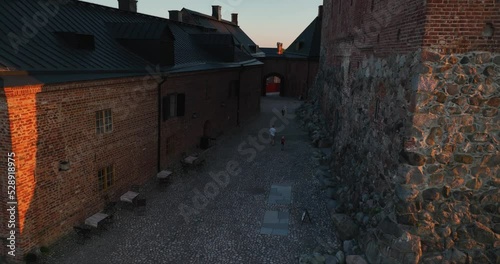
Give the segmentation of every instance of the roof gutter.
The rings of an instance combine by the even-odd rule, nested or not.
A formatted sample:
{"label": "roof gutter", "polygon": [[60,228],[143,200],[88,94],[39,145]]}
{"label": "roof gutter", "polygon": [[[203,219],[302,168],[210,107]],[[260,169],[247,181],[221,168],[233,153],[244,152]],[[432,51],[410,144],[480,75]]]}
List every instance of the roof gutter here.
{"label": "roof gutter", "polygon": [[237,92],[237,127],[240,127],[240,107],[241,103],[240,102],[241,98],[240,93],[241,95],[242,78],[242,75],[244,70],[245,64],[243,63],[240,64],[239,73],[239,80]]}

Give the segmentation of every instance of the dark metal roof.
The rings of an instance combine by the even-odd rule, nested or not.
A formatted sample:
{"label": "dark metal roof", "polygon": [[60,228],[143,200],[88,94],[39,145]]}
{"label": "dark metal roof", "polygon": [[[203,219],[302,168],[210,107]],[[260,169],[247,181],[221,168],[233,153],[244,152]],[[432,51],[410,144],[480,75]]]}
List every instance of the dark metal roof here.
{"label": "dark metal roof", "polygon": [[[158,40],[167,39],[173,41],[173,65],[162,70],[168,70],[178,66],[200,64],[211,67],[222,67],[220,63],[228,62],[218,54],[213,54],[203,46],[206,45],[228,44],[229,34],[233,36],[233,41],[242,39],[245,43],[253,43],[240,28],[220,32],[198,25],[190,25],[152,16],[130,12],[74,0],[58,1],[42,0],[38,1],[26,0],[0,0],[0,7],[0,42],[0,73],[4,76],[9,72],[26,72],[38,80],[55,82],[61,74],[66,74],[73,79],[89,80],[103,76],[127,76],[147,73],[147,67],[153,64],[120,44],[119,39],[136,40]],[[68,35],[86,36],[85,40],[92,41],[91,49],[81,49],[67,44],[61,36]],[[237,63],[250,59],[235,48],[234,57]],[[206,37],[201,42],[197,35],[211,33],[215,34],[222,33],[226,36]],[[48,3],[65,3],[53,5]],[[35,76],[51,76],[40,78]],[[212,26],[210,22],[205,26]]]}
{"label": "dark metal roof", "polygon": [[[58,83],[82,81],[89,81],[110,79],[117,78],[133,77],[144,76],[145,72],[117,72],[85,73],[71,73],[61,74],[56,72],[52,73],[26,74],[16,73],[20,75],[5,75],[4,77],[0,71],[0,82],[5,87],[11,87],[27,85],[32,85],[52,83]],[[178,65],[171,67],[166,67],[157,72],[158,69],[154,68],[149,74],[162,76],[170,74],[191,72],[213,70],[231,69],[232,68],[256,66],[262,65],[263,63],[252,58],[250,60],[231,63],[218,62],[206,63],[195,63]]]}
{"label": "dark metal roof", "polygon": [[159,39],[164,36],[167,25],[164,21],[150,21],[148,22],[112,22],[106,23],[111,33],[115,39]]}
{"label": "dark metal roof", "polygon": [[259,48],[257,44],[251,40],[245,32],[237,25],[229,21],[223,20],[218,20],[213,17],[194,11],[184,8],[182,10],[183,14],[183,19],[186,23],[190,23],[201,26],[212,30],[216,33],[225,34],[230,34],[233,36],[235,45],[245,52],[254,55],[258,56],[262,53]]}
{"label": "dark metal roof", "polygon": [[266,53],[265,54],[265,57],[286,57],[283,55],[278,54],[278,49],[276,48],[260,48],[262,52]]}
{"label": "dark metal roof", "polygon": [[[4,0],[0,2],[0,19],[2,26],[0,30],[0,35],[8,37],[0,38],[0,63],[12,70],[35,71],[61,71],[70,70],[87,71],[120,70],[143,69],[147,61],[128,51],[117,43],[107,29],[106,23],[113,22],[138,22],[142,23],[151,21],[150,18],[108,9],[73,1],[53,7],[52,14],[47,12],[40,4],[48,4],[48,1]],[[56,32],[72,32],[82,34],[92,35],[95,40],[95,47],[93,51],[75,49],[66,45],[58,36]],[[46,25],[38,24],[34,19],[37,12],[41,12],[47,19]],[[32,34],[26,34],[29,26],[35,29]]]}
{"label": "dark metal roof", "polygon": [[320,57],[321,33],[321,27],[322,21],[321,17],[316,17],[311,23],[295,40],[285,51],[285,55],[288,57]]}

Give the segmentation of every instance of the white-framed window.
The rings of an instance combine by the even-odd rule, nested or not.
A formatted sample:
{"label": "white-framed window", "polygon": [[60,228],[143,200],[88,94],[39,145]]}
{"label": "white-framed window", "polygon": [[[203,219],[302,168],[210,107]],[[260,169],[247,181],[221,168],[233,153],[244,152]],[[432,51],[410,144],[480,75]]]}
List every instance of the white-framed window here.
{"label": "white-framed window", "polygon": [[112,165],[108,166],[99,170],[98,173],[98,180],[99,190],[106,190],[114,184],[114,167],[115,166]]}
{"label": "white-framed window", "polygon": [[96,114],[96,133],[99,134],[109,133],[112,132],[113,128],[112,119],[112,113],[111,109],[104,109],[106,110],[97,111]]}

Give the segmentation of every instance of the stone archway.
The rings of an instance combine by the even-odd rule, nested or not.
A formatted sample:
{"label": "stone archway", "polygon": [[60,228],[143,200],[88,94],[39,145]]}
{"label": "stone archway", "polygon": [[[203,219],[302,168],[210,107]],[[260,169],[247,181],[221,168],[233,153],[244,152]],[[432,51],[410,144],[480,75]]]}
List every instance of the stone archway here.
{"label": "stone archway", "polygon": [[282,96],[284,95],[284,89],[286,88],[285,83],[285,79],[283,75],[275,72],[274,72],[264,75],[262,83],[262,93],[261,91],[262,96],[266,96],[270,92],[279,92],[279,95]]}

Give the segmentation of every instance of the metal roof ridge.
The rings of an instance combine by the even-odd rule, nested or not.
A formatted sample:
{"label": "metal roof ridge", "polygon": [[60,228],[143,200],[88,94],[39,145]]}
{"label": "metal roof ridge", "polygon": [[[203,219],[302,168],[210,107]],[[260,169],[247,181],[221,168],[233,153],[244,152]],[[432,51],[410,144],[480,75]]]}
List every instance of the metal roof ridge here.
{"label": "metal roof ridge", "polygon": [[91,6],[95,6],[100,8],[109,9],[115,11],[133,15],[144,16],[160,20],[169,20],[166,18],[160,17],[148,14],[136,12],[122,10],[118,8],[107,6],[102,5],[94,3],[87,2],[80,0],[68,0],[78,4],[82,4]]}
{"label": "metal roof ridge", "polygon": [[220,22],[234,26],[239,28],[239,25],[237,25],[228,20],[223,20],[225,19],[218,20],[211,16],[206,14],[189,9],[185,8],[184,8],[180,11],[184,11],[184,10],[194,15],[196,15],[204,17],[217,22]]}

